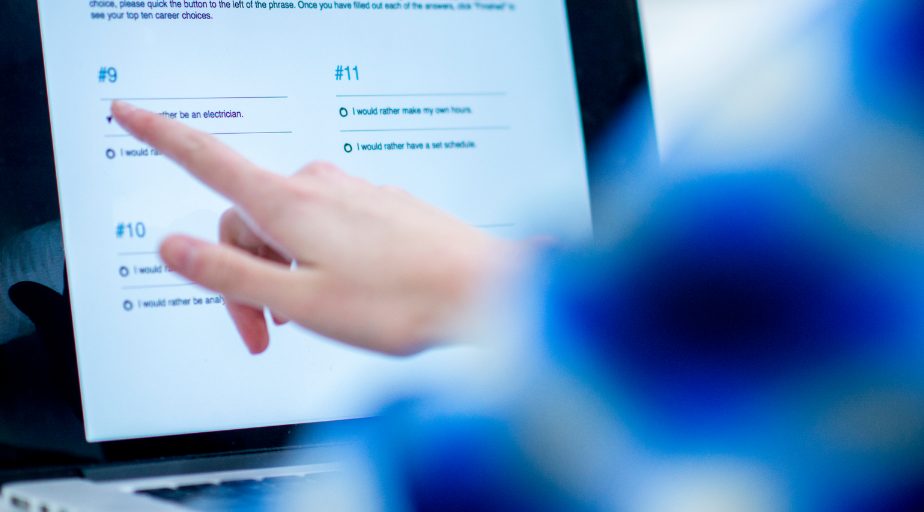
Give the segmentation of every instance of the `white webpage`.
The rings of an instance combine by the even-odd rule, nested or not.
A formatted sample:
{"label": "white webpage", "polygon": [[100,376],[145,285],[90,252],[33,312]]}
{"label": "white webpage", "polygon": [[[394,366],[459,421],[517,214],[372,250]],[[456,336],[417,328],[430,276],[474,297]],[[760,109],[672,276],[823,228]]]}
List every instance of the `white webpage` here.
{"label": "white webpage", "polygon": [[319,158],[375,183],[396,185],[492,234],[513,239],[545,233],[571,240],[590,236],[591,220],[577,97],[563,0],[530,0],[520,3],[332,2],[39,0],[41,29],[87,440],[98,441],[363,417],[398,394],[479,368],[471,348],[438,349],[407,359],[382,356],[336,343],[294,326],[270,327],[271,345],[265,353],[251,357],[240,340],[218,294],[193,285],[164,266],[156,251],[168,234],[185,233],[215,242],[219,217],[229,204],[156,151],[132,138],[108,117],[112,99],[122,99],[212,134],[264,168],[286,175]]}

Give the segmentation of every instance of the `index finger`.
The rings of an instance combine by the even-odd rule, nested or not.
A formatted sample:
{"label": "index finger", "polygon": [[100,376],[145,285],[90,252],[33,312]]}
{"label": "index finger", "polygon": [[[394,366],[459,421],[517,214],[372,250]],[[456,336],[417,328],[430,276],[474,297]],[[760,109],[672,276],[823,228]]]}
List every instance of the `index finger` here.
{"label": "index finger", "polygon": [[117,100],[112,103],[111,111],[116,121],[132,135],[163,153],[183,167],[205,184],[241,207],[253,216],[260,219],[262,210],[274,203],[265,199],[273,196],[280,186],[283,178],[258,167],[239,154],[210,135],[149,111],[137,108],[127,103]]}

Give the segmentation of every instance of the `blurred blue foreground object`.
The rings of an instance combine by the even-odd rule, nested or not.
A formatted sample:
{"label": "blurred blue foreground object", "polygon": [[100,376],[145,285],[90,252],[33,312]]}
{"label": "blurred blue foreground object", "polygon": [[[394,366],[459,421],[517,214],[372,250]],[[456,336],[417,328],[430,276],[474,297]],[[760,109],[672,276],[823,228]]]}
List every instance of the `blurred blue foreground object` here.
{"label": "blurred blue foreground object", "polygon": [[[554,365],[588,387],[554,397],[543,393],[550,373],[541,372],[503,412],[429,412],[428,407],[395,409],[385,415],[374,438],[388,450],[376,449],[376,463],[411,510],[701,510],[731,504],[735,510],[884,510],[919,510],[924,503],[918,490],[924,482],[924,346],[924,254],[850,226],[809,193],[790,173],[747,173],[710,176],[680,184],[662,193],[629,236],[606,250],[552,257],[545,296],[544,335]],[[600,426],[596,412],[573,410],[589,390],[604,402],[603,409],[628,438],[596,445],[613,459],[590,468],[601,477],[599,487],[576,495],[558,472],[582,464],[560,458],[581,457],[580,437]],[[558,432],[539,422],[523,425],[525,418],[551,421],[568,415],[570,432]],[[545,408],[540,417],[531,412],[533,406]]]}

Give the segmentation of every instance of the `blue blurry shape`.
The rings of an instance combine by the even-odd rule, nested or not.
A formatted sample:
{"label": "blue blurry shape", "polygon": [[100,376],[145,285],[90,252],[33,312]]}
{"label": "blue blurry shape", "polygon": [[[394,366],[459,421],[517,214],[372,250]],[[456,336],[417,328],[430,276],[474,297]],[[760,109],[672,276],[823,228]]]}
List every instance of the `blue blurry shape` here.
{"label": "blue blurry shape", "polygon": [[870,105],[895,118],[920,124],[924,121],[924,4],[918,0],[877,0],[865,2],[858,13],[853,29],[853,47],[854,71],[857,88],[864,100]]}
{"label": "blue blurry shape", "polygon": [[910,333],[920,332],[924,259],[920,255],[851,226],[807,190],[792,173],[755,172],[711,175],[677,184],[661,193],[631,234],[613,246],[595,253],[568,257],[554,264],[547,297],[547,333],[557,359],[590,367],[619,393],[632,431],[657,449],[723,451],[752,454],[761,445],[754,439],[766,432],[766,391],[835,363],[914,350]]}
{"label": "blue blurry shape", "polygon": [[419,512],[445,512],[468,511],[498,512],[515,510],[524,512],[589,511],[591,507],[568,495],[537,469],[536,465],[523,450],[507,422],[488,415],[442,411],[435,414],[419,402],[404,402],[393,406],[374,421],[372,450],[378,471],[388,473],[381,478],[404,496],[390,501],[394,504],[404,502],[409,509]]}

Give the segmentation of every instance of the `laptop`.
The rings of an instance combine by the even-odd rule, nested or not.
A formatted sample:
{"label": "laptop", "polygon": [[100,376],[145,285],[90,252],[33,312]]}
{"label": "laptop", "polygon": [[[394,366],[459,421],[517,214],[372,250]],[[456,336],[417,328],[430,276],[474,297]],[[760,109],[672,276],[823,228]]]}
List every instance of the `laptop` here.
{"label": "laptop", "polygon": [[208,132],[264,168],[289,175],[312,160],[325,160],[372,182],[395,185],[498,237],[517,239],[543,234],[574,242],[592,237],[592,197],[585,154],[646,78],[635,2],[594,0],[518,2],[304,2],[131,0],[37,1],[45,82],[66,266],[65,298],[50,305],[38,332],[3,345],[3,364],[24,376],[4,393],[8,421],[3,439],[2,503],[14,511],[235,509],[233,496],[264,508],[281,508],[279,503],[253,500],[281,487],[297,486],[321,494],[344,469],[337,448],[318,441],[328,426],[361,421],[400,396],[460,384],[480,372],[479,352],[469,347],[447,347],[403,359],[352,348],[291,325],[271,327],[271,347],[258,357],[248,354],[228,317],[222,296],[184,280],[161,262],[156,251],[162,238],[177,231],[215,241],[219,216],[231,205],[152,148],[132,138],[111,119],[110,103],[117,98]]}

